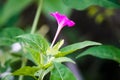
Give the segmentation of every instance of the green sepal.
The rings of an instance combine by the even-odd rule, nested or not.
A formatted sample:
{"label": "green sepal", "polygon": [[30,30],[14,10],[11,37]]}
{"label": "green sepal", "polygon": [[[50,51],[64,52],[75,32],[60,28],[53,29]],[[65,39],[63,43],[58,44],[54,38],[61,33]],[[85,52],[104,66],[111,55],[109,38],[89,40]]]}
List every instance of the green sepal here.
{"label": "green sepal", "polygon": [[64,40],[61,40],[55,44],[52,48],[48,48],[47,53],[47,55],[56,55],[60,53],[60,51],[59,50],[64,43]]}

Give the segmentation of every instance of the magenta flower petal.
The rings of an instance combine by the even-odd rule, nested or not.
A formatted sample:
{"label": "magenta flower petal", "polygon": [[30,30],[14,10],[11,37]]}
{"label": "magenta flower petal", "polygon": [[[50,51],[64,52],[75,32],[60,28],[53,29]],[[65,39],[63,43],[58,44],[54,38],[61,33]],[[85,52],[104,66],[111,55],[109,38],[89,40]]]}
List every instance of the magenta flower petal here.
{"label": "magenta flower petal", "polygon": [[51,17],[52,15],[57,21],[58,25],[62,27],[66,26],[71,27],[75,25],[75,23],[71,20],[67,18],[68,17],[64,15],[59,13],[60,12],[53,12],[55,13],[51,13]]}
{"label": "magenta flower petal", "polygon": [[56,19],[58,24],[58,28],[54,38],[50,47],[52,48],[61,30],[64,26],[66,26],[71,27],[75,25],[75,22],[67,18],[68,17],[64,15],[59,13],[60,12],[53,12],[55,13],[51,13],[51,17],[52,16]]}
{"label": "magenta flower petal", "polygon": [[71,20],[70,19],[67,23],[68,27],[71,27],[75,25],[75,23]]}

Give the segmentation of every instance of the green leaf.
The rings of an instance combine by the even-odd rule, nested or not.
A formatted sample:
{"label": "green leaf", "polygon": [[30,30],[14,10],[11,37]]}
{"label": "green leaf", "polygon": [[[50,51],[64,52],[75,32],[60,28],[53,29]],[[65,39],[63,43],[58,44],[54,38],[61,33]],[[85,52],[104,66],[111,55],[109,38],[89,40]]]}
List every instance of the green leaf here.
{"label": "green leaf", "polygon": [[30,76],[34,76],[35,72],[39,70],[39,68],[35,67],[26,66],[24,67],[19,69],[14,72],[13,71],[13,75],[21,75]]}
{"label": "green leaf", "polygon": [[[42,9],[45,14],[48,15],[48,12],[49,13],[58,11],[59,12],[64,14],[68,14],[69,15],[71,11],[71,9],[64,4],[61,0],[44,0],[43,9]],[[50,16],[48,16],[48,17],[49,17]]]}
{"label": "green leaf", "polygon": [[100,46],[98,46],[92,47],[88,49],[76,57],[79,58],[83,56],[90,55],[95,56],[100,58],[107,59],[114,60],[120,63],[120,49],[116,47],[112,46],[102,45]]}
{"label": "green leaf", "polygon": [[[40,53],[37,51],[31,48],[27,47],[27,49],[29,53],[26,54],[30,54],[32,58],[32,60],[35,64],[40,66],[42,63],[41,62],[41,58],[42,58]],[[31,60],[31,59],[30,58],[30,60]]]}
{"label": "green leaf", "polygon": [[63,0],[64,3],[68,6],[72,8],[74,8],[79,10],[83,10],[91,6],[95,5],[107,8],[120,8],[120,4],[119,0],[73,0],[75,1],[71,0]]}
{"label": "green leaf", "polygon": [[9,38],[7,38],[3,37],[3,39],[1,36],[0,41],[0,46],[8,46],[12,45],[15,41]]}
{"label": "green leaf", "polygon": [[58,57],[60,58],[56,58],[55,57],[54,62],[61,62],[59,63],[64,62],[71,62],[75,64],[75,63],[72,59],[65,57]]}
{"label": "green leaf", "polygon": [[50,80],[77,80],[71,71],[65,66],[59,63],[54,63],[54,67],[52,71],[51,70]]}
{"label": "green leaf", "polygon": [[43,67],[44,63],[48,60],[47,59],[46,55],[45,55],[41,53],[40,53],[34,49],[30,48],[31,47],[26,47],[26,49],[27,49],[29,53],[28,53],[24,56],[33,62],[40,67]]}
{"label": "green leaf", "polygon": [[97,45],[101,45],[101,43],[99,43],[91,41],[83,41],[85,42],[74,43],[76,44],[69,45],[65,47],[60,50],[61,52],[61,53],[57,55],[62,55],[63,56],[71,53],[78,50],[79,49],[80,49],[90,46]]}
{"label": "green leaf", "polygon": [[46,75],[53,69],[53,66],[51,66],[46,69],[41,69],[35,73],[35,76],[41,78],[38,80],[43,80]]}
{"label": "green leaf", "polygon": [[2,36],[2,37],[11,38],[15,38],[15,37],[24,33],[24,31],[17,27],[9,27],[11,28],[7,28],[3,29],[2,34],[1,32]]}
{"label": "green leaf", "polygon": [[46,53],[47,48],[48,50],[49,45],[46,39],[40,35],[36,34],[24,34],[26,35],[22,35],[18,36],[18,39],[25,44],[26,47],[30,47],[30,48],[34,49],[40,53]]}
{"label": "green leaf", "polygon": [[27,6],[34,0],[7,0],[7,1],[2,10],[0,17],[0,25],[4,25],[10,18],[19,13],[27,7],[25,6]]}
{"label": "green leaf", "polygon": [[24,34],[24,31],[19,28],[15,27],[10,27],[12,28],[7,28],[3,29],[1,33],[0,34],[1,34],[0,39],[0,46],[8,46],[14,43],[15,41],[16,43],[16,41],[15,37],[19,35]]}

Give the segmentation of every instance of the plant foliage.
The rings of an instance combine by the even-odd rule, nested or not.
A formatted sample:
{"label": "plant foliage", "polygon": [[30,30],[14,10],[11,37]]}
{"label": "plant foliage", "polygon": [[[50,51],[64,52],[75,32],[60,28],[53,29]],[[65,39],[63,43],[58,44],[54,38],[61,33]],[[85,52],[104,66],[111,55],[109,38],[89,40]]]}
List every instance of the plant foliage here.
{"label": "plant foliage", "polygon": [[64,3],[68,6],[72,8],[74,8],[80,10],[84,10],[89,7],[92,6],[96,6],[94,5],[103,7],[108,8],[120,8],[120,4],[119,0],[73,0],[75,1],[69,0],[63,0]]}

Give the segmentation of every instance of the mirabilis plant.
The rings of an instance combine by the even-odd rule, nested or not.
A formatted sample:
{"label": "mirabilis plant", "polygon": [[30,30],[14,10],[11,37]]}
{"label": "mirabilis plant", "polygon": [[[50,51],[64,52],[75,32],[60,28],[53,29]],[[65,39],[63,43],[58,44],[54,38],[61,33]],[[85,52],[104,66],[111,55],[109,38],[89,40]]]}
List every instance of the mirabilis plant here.
{"label": "mirabilis plant", "polygon": [[75,22],[69,19],[64,15],[59,13],[60,12],[55,12],[50,14],[56,19],[58,24],[58,28],[54,38],[51,45],[49,45],[48,41],[42,36],[39,34],[27,34],[18,36],[18,38],[22,45],[24,52],[28,52],[27,53],[23,55],[25,57],[32,61],[35,65],[36,66],[25,66],[19,69],[14,72],[13,71],[13,75],[18,75],[31,76],[37,80],[43,80],[45,76],[49,73],[50,73],[50,80],[77,80],[73,73],[64,65],[63,66],[62,62],[71,62],[75,64],[75,62],[71,59],[65,56],[76,51],[76,50],[81,49],[88,46],[97,45],[101,45],[100,43],[89,41],[80,42],[70,45],[67,46],[62,48],[60,47],[64,44],[64,40],[61,40],[55,44],[55,42],[59,33],[60,33],[61,29],[65,26],[71,27],[75,25]]}

